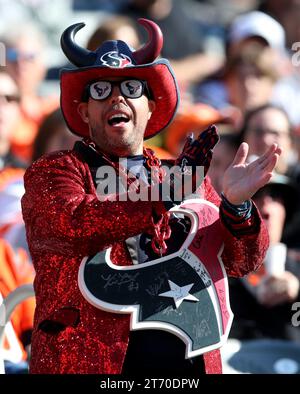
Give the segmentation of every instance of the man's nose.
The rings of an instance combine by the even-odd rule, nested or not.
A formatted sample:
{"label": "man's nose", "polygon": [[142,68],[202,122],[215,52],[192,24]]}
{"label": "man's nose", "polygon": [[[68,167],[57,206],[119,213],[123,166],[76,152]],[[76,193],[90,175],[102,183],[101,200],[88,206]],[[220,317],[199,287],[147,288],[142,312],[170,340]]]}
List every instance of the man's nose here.
{"label": "man's nose", "polygon": [[265,145],[265,146],[269,147],[270,146],[274,143],[278,142],[279,137],[280,136],[274,133],[264,133],[262,137],[262,140]]}
{"label": "man's nose", "polygon": [[112,92],[110,98],[111,103],[122,102],[122,101],[125,102],[125,98],[122,94],[120,90],[119,86],[115,85],[112,88]]}

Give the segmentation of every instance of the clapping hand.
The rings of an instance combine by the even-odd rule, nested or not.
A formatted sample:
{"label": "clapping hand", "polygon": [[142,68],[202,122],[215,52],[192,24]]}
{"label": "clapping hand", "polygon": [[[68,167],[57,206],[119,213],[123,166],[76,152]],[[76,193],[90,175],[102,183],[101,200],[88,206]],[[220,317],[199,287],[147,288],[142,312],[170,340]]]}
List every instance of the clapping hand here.
{"label": "clapping hand", "polygon": [[224,174],[223,185],[223,192],[228,201],[233,204],[238,205],[249,199],[262,187],[271,179],[273,170],[281,153],[281,147],[280,149],[276,143],[272,144],[268,150],[261,156],[251,163],[247,163],[247,159],[249,148],[247,143],[243,142],[240,146],[231,165],[227,169]]}

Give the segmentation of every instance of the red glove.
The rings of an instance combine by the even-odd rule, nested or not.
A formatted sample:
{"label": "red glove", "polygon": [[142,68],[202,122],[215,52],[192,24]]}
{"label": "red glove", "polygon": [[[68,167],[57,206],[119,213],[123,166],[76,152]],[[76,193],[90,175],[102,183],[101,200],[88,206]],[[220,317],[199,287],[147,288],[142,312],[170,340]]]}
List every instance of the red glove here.
{"label": "red glove", "polygon": [[204,178],[209,168],[212,157],[212,150],[219,140],[216,125],[212,125],[205,130],[199,135],[197,139],[193,141],[192,137],[188,137],[182,152],[175,162],[175,164],[182,167],[185,165],[193,167],[200,166],[204,166]]}
{"label": "red glove", "polygon": [[193,194],[200,186],[209,168],[212,157],[212,151],[219,139],[217,132],[216,126],[212,125],[200,134],[198,138],[194,141],[192,137],[188,137],[182,152],[174,164],[179,168],[174,175],[172,174],[171,178],[166,180],[170,187],[170,199],[173,203],[178,204],[187,196]]}

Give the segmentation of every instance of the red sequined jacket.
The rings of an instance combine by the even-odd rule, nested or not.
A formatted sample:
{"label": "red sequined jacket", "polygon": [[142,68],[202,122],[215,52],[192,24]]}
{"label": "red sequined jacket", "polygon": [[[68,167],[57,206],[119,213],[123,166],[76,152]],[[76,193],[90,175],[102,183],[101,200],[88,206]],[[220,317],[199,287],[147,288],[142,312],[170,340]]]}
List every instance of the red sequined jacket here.
{"label": "red sequined jacket", "polygon": [[[97,198],[92,175],[89,166],[81,154],[75,151],[65,151],[51,154],[38,160],[25,173],[25,186],[26,192],[22,200],[23,217],[25,222],[29,247],[36,272],[35,289],[37,306],[35,316],[32,343],[31,373],[120,373],[126,352],[129,332],[129,316],[125,315],[108,313],[95,308],[84,299],[79,291],[77,282],[78,268],[84,256],[96,254],[100,250],[112,245],[112,260],[115,264],[128,265],[131,261],[125,239],[148,230],[151,223],[153,208],[157,212],[166,210],[162,204],[142,201],[134,202],[100,202]],[[228,275],[241,276],[257,268],[261,263],[268,245],[268,236],[255,207],[248,225],[255,219],[258,224],[255,233],[236,237],[223,225],[224,249],[222,257]],[[218,350],[204,354],[206,373],[221,373],[221,362]],[[217,205],[221,204],[219,199],[208,178],[202,184],[200,192],[204,198]]]}

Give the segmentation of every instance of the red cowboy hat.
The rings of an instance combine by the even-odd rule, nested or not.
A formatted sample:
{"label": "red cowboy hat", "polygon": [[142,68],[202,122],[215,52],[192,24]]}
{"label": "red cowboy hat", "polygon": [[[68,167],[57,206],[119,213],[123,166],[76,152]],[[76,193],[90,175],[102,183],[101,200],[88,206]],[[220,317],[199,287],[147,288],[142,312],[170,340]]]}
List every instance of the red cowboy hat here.
{"label": "red cowboy hat", "polygon": [[155,60],[161,51],[163,40],[161,29],[153,22],[142,18],[137,21],[146,28],[150,37],[148,43],[138,50],[134,51],[124,42],[120,40],[105,41],[96,51],[90,51],[77,45],[74,40],[75,34],[86,24],[78,23],[67,28],[63,33],[61,39],[62,49],[67,57],[77,68],[73,69],[65,69],[61,71],[61,106],[64,117],[68,126],[73,133],[82,137],[89,137],[89,129],[87,124],[83,122],[77,110],[77,106],[81,102],[84,89],[89,82],[104,78],[117,77],[132,77],[147,81],[153,99],[157,104],[147,125],[145,133],[145,139],[151,138],[167,126],[171,121],[177,109],[179,98],[177,83],[169,62],[165,59]]}

